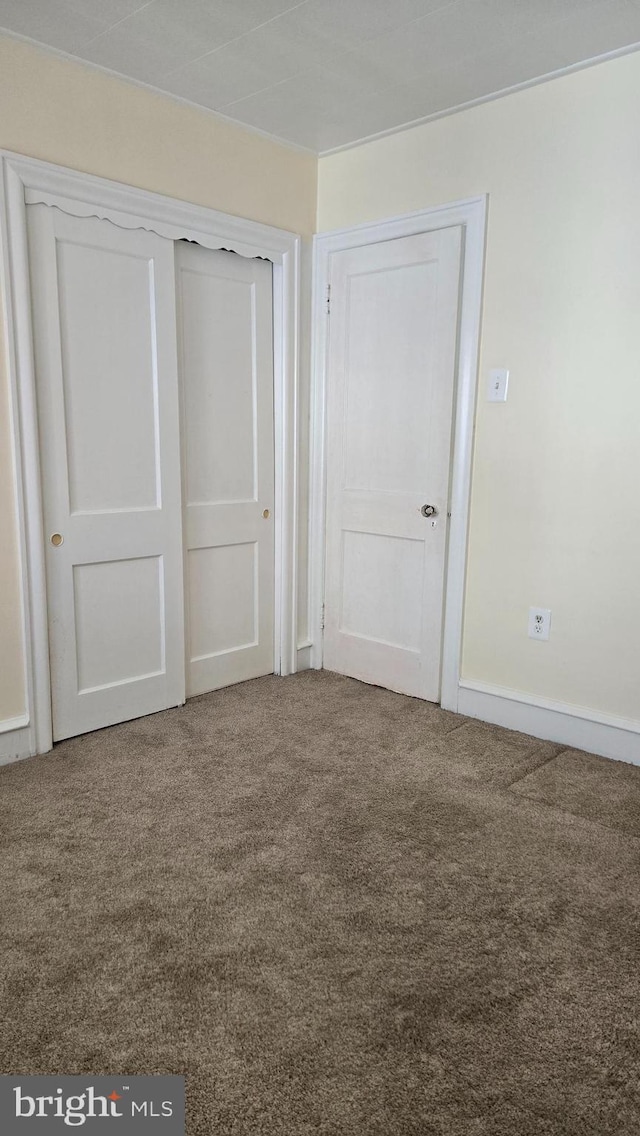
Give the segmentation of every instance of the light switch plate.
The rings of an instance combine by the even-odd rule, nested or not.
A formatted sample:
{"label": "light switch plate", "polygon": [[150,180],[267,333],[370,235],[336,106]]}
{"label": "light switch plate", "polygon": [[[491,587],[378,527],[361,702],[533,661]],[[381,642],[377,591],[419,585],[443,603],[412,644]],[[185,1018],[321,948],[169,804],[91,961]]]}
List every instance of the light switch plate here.
{"label": "light switch plate", "polygon": [[509,369],[499,368],[490,370],[490,374],[488,389],[488,400],[494,402],[505,402],[507,399],[507,392],[509,376]]}

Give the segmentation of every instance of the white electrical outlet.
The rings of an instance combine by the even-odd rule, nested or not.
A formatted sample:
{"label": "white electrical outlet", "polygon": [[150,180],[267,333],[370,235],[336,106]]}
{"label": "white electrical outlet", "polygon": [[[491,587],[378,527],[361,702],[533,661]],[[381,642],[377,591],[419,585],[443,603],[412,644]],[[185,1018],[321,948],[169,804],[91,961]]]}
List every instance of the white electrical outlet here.
{"label": "white electrical outlet", "polygon": [[545,641],[549,639],[551,618],[551,610],[532,606],[529,610],[528,632],[529,638]]}
{"label": "white electrical outlet", "polygon": [[488,400],[494,402],[506,402],[509,376],[509,369],[500,368],[490,370],[489,375],[489,381],[487,395]]}

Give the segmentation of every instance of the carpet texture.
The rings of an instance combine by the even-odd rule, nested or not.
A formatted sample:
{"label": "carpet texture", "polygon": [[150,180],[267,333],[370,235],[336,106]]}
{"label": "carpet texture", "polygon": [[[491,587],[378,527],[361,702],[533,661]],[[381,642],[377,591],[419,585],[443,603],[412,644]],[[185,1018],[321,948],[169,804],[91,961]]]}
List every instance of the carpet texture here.
{"label": "carpet texture", "polygon": [[189,1136],[343,1136],[636,1136],[640,1131],[640,771],[450,714],[440,708],[327,673],[306,673],[288,679],[264,678],[197,699],[186,706],[57,745],[53,754],[0,769],[1,1004],[0,1071],[16,1073],[186,1073]]}

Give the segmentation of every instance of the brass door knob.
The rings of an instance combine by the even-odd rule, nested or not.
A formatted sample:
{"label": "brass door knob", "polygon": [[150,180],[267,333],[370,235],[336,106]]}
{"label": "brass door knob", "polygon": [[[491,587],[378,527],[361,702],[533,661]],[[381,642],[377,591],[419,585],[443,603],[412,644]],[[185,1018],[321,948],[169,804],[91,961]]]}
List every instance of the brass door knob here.
{"label": "brass door knob", "polygon": [[53,533],[50,538],[51,543],[54,547],[58,547],[63,544],[64,539],[61,533]]}

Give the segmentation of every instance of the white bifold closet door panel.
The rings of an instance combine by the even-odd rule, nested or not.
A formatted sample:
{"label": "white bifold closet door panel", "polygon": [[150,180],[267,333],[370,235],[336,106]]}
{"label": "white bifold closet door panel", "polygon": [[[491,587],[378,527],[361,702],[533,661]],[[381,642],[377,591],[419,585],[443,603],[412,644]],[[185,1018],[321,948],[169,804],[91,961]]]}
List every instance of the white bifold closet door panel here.
{"label": "white bifold closet door panel", "polygon": [[179,419],[173,243],[148,232],[124,230],[107,221],[69,216],[45,205],[28,206],[32,302],[44,512],[54,739],[64,738],[184,702],[184,618]]}
{"label": "white bifold closet door panel", "polygon": [[183,455],[186,541],[187,695],[195,695],[232,683],[274,672],[274,464],[272,266],[268,261],[246,259],[229,252],[210,250],[181,241],[176,245],[180,369],[183,407]]}
{"label": "white bifold closet door panel", "polygon": [[449,228],[335,253],[332,257],[328,374],[327,439],[327,534],[324,662],[327,668],[405,693],[437,702],[440,692],[440,668],[461,252],[461,228]]}

